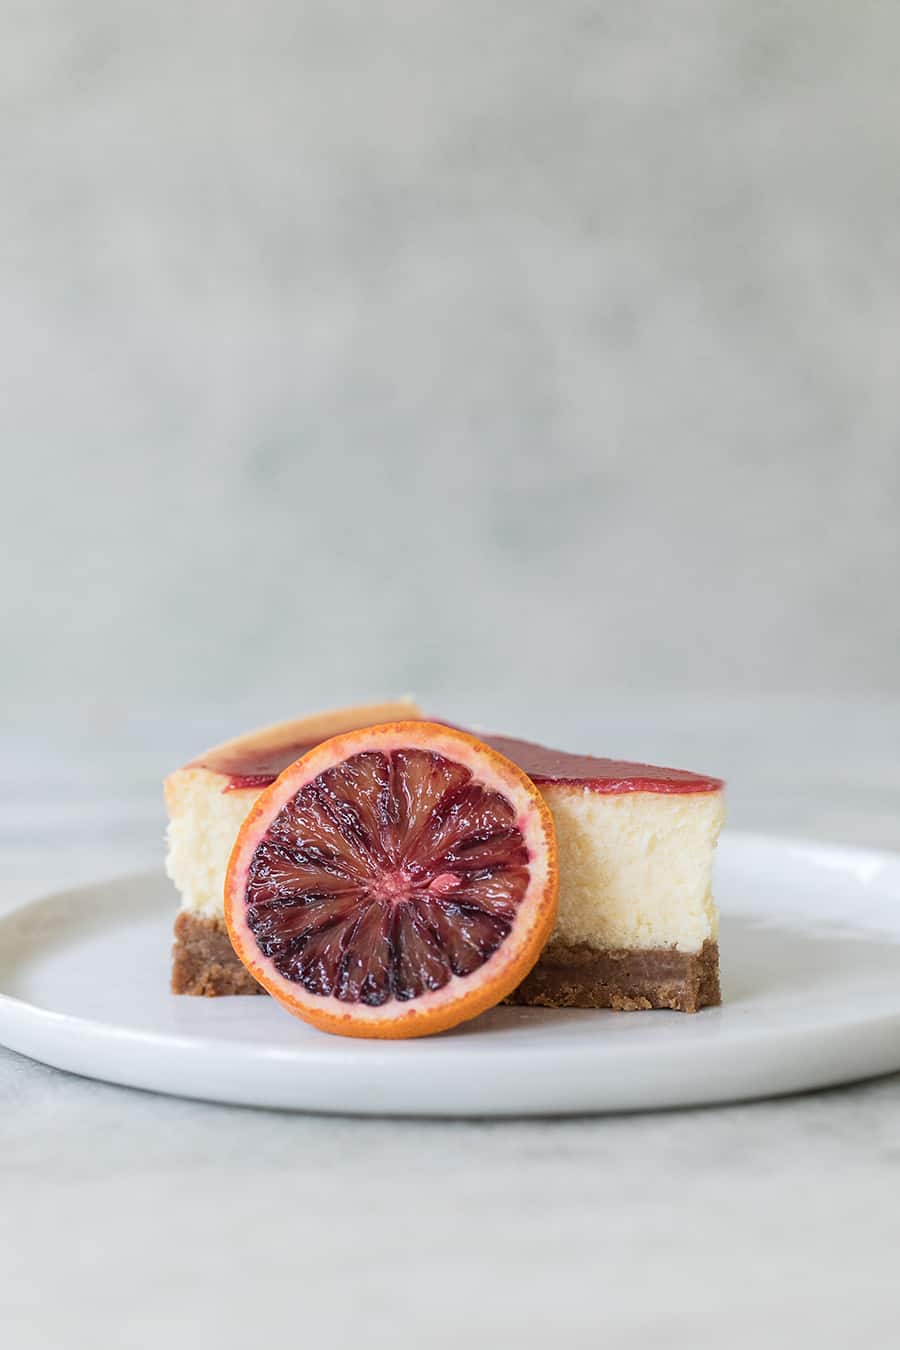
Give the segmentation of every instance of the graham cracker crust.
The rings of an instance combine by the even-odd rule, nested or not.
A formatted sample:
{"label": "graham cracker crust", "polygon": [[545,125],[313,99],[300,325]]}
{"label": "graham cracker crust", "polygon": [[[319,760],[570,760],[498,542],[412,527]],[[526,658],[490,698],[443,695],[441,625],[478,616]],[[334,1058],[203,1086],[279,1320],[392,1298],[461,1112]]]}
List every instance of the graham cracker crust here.
{"label": "graham cracker crust", "polygon": [[[535,968],[506,1001],[510,1004],[556,1008],[608,1008],[625,1011],[661,1008],[691,1013],[721,1002],[717,943],[706,942],[699,953],[682,953],[672,949],[597,950],[585,945],[553,944],[545,950]],[[172,993],[209,997],[266,993],[239,961],[232,948],[224,920],[180,912],[176,920],[171,983]]]}
{"label": "graham cracker crust", "polygon": [[699,953],[683,953],[673,949],[595,949],[585,945],[553,944],[546,949],[530,974],[506,1001],[510,1004],[559,1008],[607,1008],[624,1011],[664,1008],[693,1014],[703,1007],[720,1004],[718,943],[706,941]]}
{"label": "graham cracker crust", "polygon": [[175,920],[171,988],[173,993],[208,997],[229,995],[262,994],[266,992],[253,978],[238,959],[231,945],[224,920],[181,911]]}

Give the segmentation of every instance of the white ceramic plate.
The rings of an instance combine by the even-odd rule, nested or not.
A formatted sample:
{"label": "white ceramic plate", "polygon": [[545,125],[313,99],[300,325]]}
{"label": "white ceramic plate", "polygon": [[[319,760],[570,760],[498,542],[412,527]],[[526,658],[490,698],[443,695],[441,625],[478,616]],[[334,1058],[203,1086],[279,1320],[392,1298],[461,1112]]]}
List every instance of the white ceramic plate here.
{"label": "white ceramic plate", "polygon": [[758,836],[725,834],[717,862],[717,890],[722,910],[721,952],[725,1005],[690,1016],[670,1012],[628,1013],[501,1008],[438,1038],[396,1043],[346,1040],[316,1032],[286,1014],[269,998],[192,999],[167,993],[174,892],[162,874],[137,876],[91,885],[37,900],[0,919],[0,1042],[36,1059],[79,1074],[155,1091],[253,1106],[368,1114],[453,1115],[563,1114],[682,1106],[785,1093],[855,1080],[900,1069],[900,856]]}

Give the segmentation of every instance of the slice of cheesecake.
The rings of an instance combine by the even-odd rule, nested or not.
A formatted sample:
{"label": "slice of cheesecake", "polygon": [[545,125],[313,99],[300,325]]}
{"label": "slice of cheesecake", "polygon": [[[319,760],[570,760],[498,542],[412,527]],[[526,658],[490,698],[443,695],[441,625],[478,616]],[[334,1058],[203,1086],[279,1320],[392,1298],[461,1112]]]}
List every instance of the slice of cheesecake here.
{"label": "slice of cheesecake", "polygon": [[[478,733],[479,737],[519,765],[539,787],[555,818],[559,850],[560,899],[557,925],[537,965],[510,1001],[544,1006],[630,1009],[667,1008],[690,1012],[719,1001],[717,914],[711,890],[713,854],[724,816],[723,782],[694,773],[553,751],[526,741]],[[175,926],[172,983],[174,993],[210,995],[262,992],[231,950],[222,912],[225,869],[237,832],[260,792],[295,758],[333,734],[383,722],[421,718],[420,709],[406,700],[342,710],[275,725],[214,747],[166,779],[165,792],[170,819],[167,869],[183,900]]]}

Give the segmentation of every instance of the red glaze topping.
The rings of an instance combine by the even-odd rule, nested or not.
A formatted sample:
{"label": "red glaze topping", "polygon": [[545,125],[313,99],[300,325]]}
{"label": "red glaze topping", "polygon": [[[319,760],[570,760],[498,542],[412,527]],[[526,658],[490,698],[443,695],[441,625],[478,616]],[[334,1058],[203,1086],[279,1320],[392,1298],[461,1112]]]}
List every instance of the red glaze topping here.
{"label": "red glaze topping", "polygon": [[[591,791],[610,794],[636,792],[683,794],[719,791],[724,785],[722,780],[684,770],[666,768],[571,753],[551,749],[518,739],[475,732],[479,738],[521,767],[536,784],[562,784],[579,786]],[[212,755],[194,764],[224,775],[228,780],[223,790],[261,789],[273,781],[286,767],[320,742],[314,741],[288,744],[261,754],[250,749]]]}
{"label": "red glaze topping", "polygon": [[480,737],[500,753],[512,760],[537,784],[558,783],[582,786],[592,791],[606,793],[646,792],[665,793],[693,793],[719,791],[725,786],[722,780],[688,771],[576,754],[547,748],[527,741],[501,736],[491,735]]}

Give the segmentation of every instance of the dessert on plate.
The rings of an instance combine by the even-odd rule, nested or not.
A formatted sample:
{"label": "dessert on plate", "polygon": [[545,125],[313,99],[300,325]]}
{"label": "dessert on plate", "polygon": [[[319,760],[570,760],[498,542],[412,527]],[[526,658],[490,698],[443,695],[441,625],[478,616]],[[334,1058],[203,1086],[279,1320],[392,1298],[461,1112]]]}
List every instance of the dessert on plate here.
{"label": "dessert on plate", "polygon": [[[555,923],[535,965],[508,997],[509,1002],[550,1007],[637,1009],[665,1008],[689,1012],[720,1002],[718,966],[718,918],[711,887],[714,850],[724,818],[723,782],[707,775],[552,750],[517,738],[477,733],[479,742],[523,771],[539,791],[553,818],[558,851],[558,906]],[[253,994],[266,992],[236,954],[225,922],[225,875],[238,835],[262,795],[289,765],[333,737],[388,723],[425,722],[424,715],[410,700],[333,711],[275,725],[215,746],[167,777],[164,788],[169,817],[167,869],[181,896],[173,953],[172,988],[175,993],[202,995]]]}

